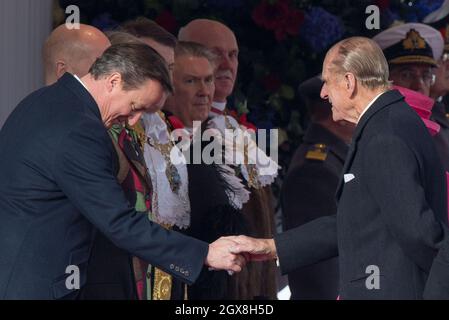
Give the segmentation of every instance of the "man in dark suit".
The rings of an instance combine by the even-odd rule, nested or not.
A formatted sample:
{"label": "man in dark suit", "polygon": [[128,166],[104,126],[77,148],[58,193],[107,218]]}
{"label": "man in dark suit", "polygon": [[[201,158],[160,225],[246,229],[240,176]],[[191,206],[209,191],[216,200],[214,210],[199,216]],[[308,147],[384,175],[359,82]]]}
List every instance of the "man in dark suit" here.
{"label": "man in dark suit", "polygon": [[[97,28],[87,25],[80,24],[80,29],[69,29],[64,25],[59,26],[53,31],[45,42],[43,49],[43,58],[45,69],[45,85],[52,85],[67,72],[82,77],[86,75],[94,62],[110,45],[108,38]],[[132,258],[127,251],[116,246],[105,236],[101,232],[97,232],[94,238],[86,272],[87,276],[85,284],[79,293],[78,298],[83,300],[106,299],[117,299],[124,300],[137,299],[134,277]],[[131,184],[129,179],[132,164],[127,160],[127,156],[135,158],[139,157],[134,148],[125,148],[132,151],[125,154],[119,146],[115,143],[119,164],[117,178],[120,184],[124,187],[124,181],[127,187]],[[131,203],[135,203],[136,193],[124,188],[127,200]],[[114,132],[115,127],[123,128],[118,124],[111,128],[109,132]],[[133,143],[127,139],[123,139],[128,146]],[[140,174],[140,178],[145,176]],[[142,186],[146,186],[144,181]]]}
{"label": "man in dark suit", "polygon": [[[323,84],[318,75],[302,83],[299,88],[299,92],[303,99],[308,111],[311,122],[304,135],[302,144],[298,148],[293,157],[282,187],[281,195],[284,230],[290,230],[322,216],[335,214],[337,210],[337,204],[335,200],[335,193],[348,149],[349,144],[354,128],[353,124],[343,120],[336,122],[332,120],[331,105],[320,98],[320,92]],[[338,295],[338,258],[333,258],[313,265],[297,269],[288,274],[288,281],[292,300],[313,299],[335,299]]]}
{"label": "man in dark suit", "polygon": [[297,268],[312,264],[338,255],[340,272],[340,298],[345,299],[422,299],[425,283],[433,260],[444,239],[447,222],[447,197],[445,175],[435,147],[427,130],[418,115],[403,101],[403,97],[396,91],[389,91],[388,64],[381,50],[372,40],[360,36],[343,40],[335,45],[327,54],[323,66],[323,85],[321,96],[332,104],[334,121],[343,119],[357,124],[338,186],[337,195],[338,207],[336,215],[323,217],[292,230],[283,233],[272,239],[254,239],[243,236],[234,238],[239,244],[232,252],[250,252],[249,258],[261,260],[278,257],[282,271],[287,273]]}
{"label": "man in dark suit", "polygon": [[75,298],[86,280],[86,271],[95,232],[102,232],[118,246],[188,283],[194,282],[205,264],[213,268],[240,271],[245,260],[241,257],[230,253],[229,248],[234,242],[228,239],[220,239],[210,244],[168,231],[150,221],[146,215],[137,214],[126,198],[117,180],[117,159],[107,130],[112,124],[127,121],[129,125],[135,124],[143,112],[154,112],[162,106],[171,89],[170,78],[166,64],[154,50],[143,44],[111,45],[91,68],[89,74],[80,79],[66,73],[56,84],[36,91],[22,101],[8,119],[0,133],[0,227],[0,298],[5,299],[44,299]]}

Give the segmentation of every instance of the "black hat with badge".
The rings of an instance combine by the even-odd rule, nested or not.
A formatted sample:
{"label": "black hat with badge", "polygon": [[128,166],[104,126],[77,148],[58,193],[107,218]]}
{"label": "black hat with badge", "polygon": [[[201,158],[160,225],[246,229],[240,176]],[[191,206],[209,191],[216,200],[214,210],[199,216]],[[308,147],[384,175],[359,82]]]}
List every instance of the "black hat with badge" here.
{"label": "black hat with badge", "polygon": [[382,49],[389,64],[401,64],[418,63],[427,64],[436,67],[438,61],[443,53],[444,41],[439,31],[427,25],[419,23],[407,23],[395,26],[383,31],[372,38]]}

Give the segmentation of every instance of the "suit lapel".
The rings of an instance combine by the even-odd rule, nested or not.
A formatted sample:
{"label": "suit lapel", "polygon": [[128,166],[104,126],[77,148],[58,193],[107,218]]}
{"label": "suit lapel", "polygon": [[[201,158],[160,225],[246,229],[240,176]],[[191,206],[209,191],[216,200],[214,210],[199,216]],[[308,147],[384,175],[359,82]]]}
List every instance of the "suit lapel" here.
{"label": "suit lapel", "polygon": [[357,142],[356,144],[354,140],[353,141],[350,146],[342,171],[340,175],[337,189],[336,194],[337,201],[340,199],[341,193],[344,185],[343,180],[344,174],[346,174],[354,158],[357,146]]}
{"label": "suit lapel", "polygon": [[83,103],[82,105],[86,107],[84,110],[87,110],[93,114],[97,118],[101,121],[101,115],[99,107],[94,99],[90,93],[74,76],[67,72],[58,80],[57,84],[64,86],[77,96]]}
{"label": "suit lapel", "polygon": [[357,125],[346,159],[343,169],[340,176],[336,193],[336,197],[337,201],[340,199],[344,184],[344,175],[348,173],[349,168],[350,168],[355,156],[357,150],[357,146],[362,136],[363,131],[367,124],[370,119],[378,112],[389,105],[405,98],[396,90],[391,90],[382,94],[371,106],[362,117]]}

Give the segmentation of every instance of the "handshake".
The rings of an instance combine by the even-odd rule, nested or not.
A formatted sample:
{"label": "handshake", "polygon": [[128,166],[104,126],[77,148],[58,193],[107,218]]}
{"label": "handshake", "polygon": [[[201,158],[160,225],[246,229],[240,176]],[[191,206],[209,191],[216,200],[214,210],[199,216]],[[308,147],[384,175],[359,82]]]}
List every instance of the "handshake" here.
{"label": "handshake", "polygon": [[227,270],[231,276],[234,272],[240,272],[247,262],[252,261],[260,261],[273,260],[277,258],[277,254],[274,239],[257,239],[245,236],[229,236],[227,237],[222,237],[210,244],[208,254],[205,261],[205,265],[209,267],[210,270]]}

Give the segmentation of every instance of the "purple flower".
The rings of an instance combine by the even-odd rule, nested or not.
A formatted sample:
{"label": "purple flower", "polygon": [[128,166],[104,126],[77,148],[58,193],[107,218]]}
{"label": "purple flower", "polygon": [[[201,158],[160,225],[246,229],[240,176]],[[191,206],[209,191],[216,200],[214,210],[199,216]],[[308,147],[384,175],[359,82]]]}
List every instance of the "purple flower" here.
{"label": "purple flower", "polygon": [[427,15],[436,10],[440,8],[443,3],[443,0],[419,0],[414,5],[415,11],[418,21],[422,21]]}
{"label": "purple flower", "polygon": [[403,5],[405,9],[405,13],[403,15],[403,19],[407,22],[419,22],[423,20],[427,15],[436,10],[440,8],[443,2],[442,0],[418,0],[416,1],[407,3],[407,2]]}
{"label": "purple flower", "polygon": [[344,34],[344,27],[340,19],[320,7],[313,7],[306,13],[304,21],[301,27],[300,36],[315,52],[319,53],[321,52],[334,43],[342,38]]}
{"label": "purple flower", "polygon": [[382,11],[381,16],[381,20],[383,29],[386,29],[391,26],[394,22],[394,21],[402,19],[398,16],[400,15],[390,9],[385,9],[387,10]]}

